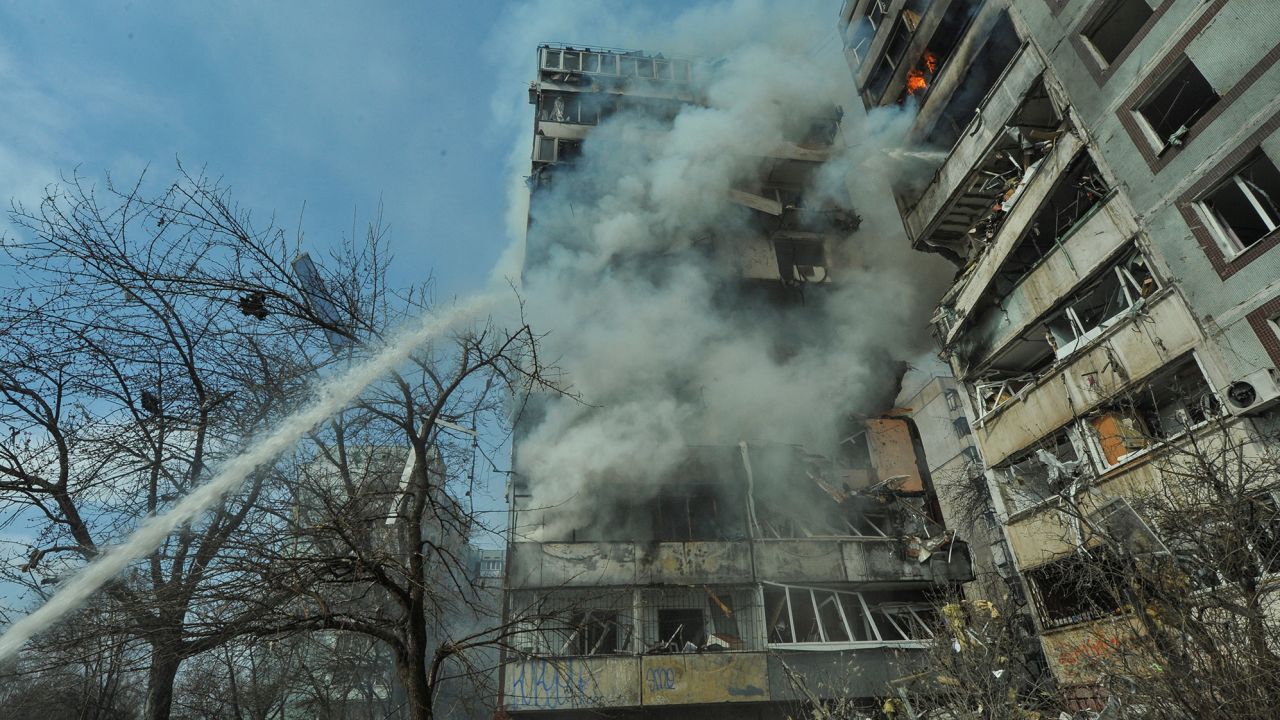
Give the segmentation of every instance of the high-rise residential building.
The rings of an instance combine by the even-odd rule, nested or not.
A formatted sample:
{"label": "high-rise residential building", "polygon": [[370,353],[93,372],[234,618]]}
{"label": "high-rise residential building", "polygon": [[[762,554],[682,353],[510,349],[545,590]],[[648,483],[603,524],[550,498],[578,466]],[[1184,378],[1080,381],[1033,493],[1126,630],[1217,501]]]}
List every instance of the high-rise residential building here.
{"label": "high-rise residential building", "polygon": [[[1276,407],[1280,391],[1280,123],[1280,12],[1267,0],[845,0],[839,21],[850,66],[865,107],[906,117],[905,147],[917,152],[902,165],[895,195],[908,238],[916,250],[943,254],[959,272],[938,306],[933,325],[944,356],[950,363],[1009,552],[998,557],[1015,593],[1024,593],[1050,667],[1061,684],[1087,697],[1094,681],[1081,661],[1099,648],[1099,626],[1131,611],[1075,580],[1091,567],[1112,562],[1090,535],[1122,516],[1155,547],[1168,528],[1145,526],[1126,500],[1168,482],[1160,461],[1210,431],[1261,445],[1280,425]],[[1083,517],[1061,509],[1083,497],[1097,510]],[[1160,554],[1181,556],[1181,548],[1158,546]]]}
{"label": "high-rise residential building", "polygon": [[[864,707],[881,707],[891,678],[901,675],[932,638],[934,598],[973,577],[968,545],[944,526],[915,423],[885,406],[878,415],[849,419],[837,447],[807,447],[723,437],[686,446],[682,463],[644,499],[616,508],[607,487],[639,481],[626,477],[599,477],[598,493],[589,486],[580,494],[598,505],[592,519],[570,527],[554,521],[563,508],[535,506],[527,478],[513,477],[510,494],[512,538],[507,550],[504,611],[512,630],[502,666],[501,707],[515,717],[779,718],[812,699],[841,698]],[[551,191],[585,170],[595,150],[592,138],[615,113],[641,114],[647,119],[637,131],[654,143],[665,142],[665,129],[685,108],[702,104],[697,74],[715,66],[660,54],[547,44],[537,49],[536,77],[528,91],[535,109],[526,276],[560,253],[569,239],[539,229],[540,203],[578,203],[578,213],[615,189],[602,177],[594,190],[581,182],[565,195]],[[840,145],[840,113],[833,108],[797,125],[807,129],[775,147],[738,149],[755,161],[754,183],[720,189],[721,202],[735,204],[742,222],[697,241],[713,246],[707,262],[730,262],[733,308],[773,307],[800,314],[843,279],[838,243],[857,236],[858,216],[844,203],[825,205],[805,198],[811,181]],[[521,419],[513,443],[518,464],[528,434]],[[538,399],[526,414],[538,419],[554,399]],[[896,378],[889,374],[887,398],[896,394]]]}

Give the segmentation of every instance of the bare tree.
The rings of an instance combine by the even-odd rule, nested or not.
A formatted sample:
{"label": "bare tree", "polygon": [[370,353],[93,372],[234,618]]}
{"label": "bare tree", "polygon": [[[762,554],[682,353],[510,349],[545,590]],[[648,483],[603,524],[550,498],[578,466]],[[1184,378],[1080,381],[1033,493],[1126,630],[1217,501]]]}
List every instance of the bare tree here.
{"label": "bare tree", "polygon": [[[329,258],[331,273],[298,256],[299,242],[269,222],[259,227],[219,183],[180,169],[176,182],[156,189],[145,176],[126,188],[73,176],[51,189],[37,208],[15,207],[10,216],[18,231],[0,249],[16,282],[0,301],[0,424],[8,438],[0,447],[0,523],[28,525],[34,540],[4,572],[40,600],[66,575],[208,477],[209,469],[277,422],[307,397],[316,378],[361,356],[361,343],[379,343],[429,304],[425,285],[394,294],[387,285],[383,231],[376,224],[364,238],[349,238]],[[367,632],[393,648],[414,708],[429,707],[433,681],[448,654],[427,646],[427,625],[446,609],[434,600],[441,578],[465,590],[458,548],[428,541],[431,526],[468,538],[475,514],[451,500],[444,479],[428,470],[434,457],[459,473],[472,449],[437,436],[441,428],[460,421],[498,443],[510,399],[542,384],[534,334],[525,326],[507,332],[491,325],[419,353],[413,369],[370,391],[360,406],[316,433],[310,450],[254,472],[245,487],[178,532],[104,592],[118,622],[87,630],[147,647],[147,719],[168,718],[180,665],[274,619],[289,629],[333,627]],[[330,521],[305,528],[292,517],[300,468],[328,462],[348,488],[361,484],[347,447],[397,447],[414,455],[416,471],[394,506],[398,566],[360,560],[370,547],[348,531],[350,503],[331,508]],[[394,632],[372,620],[349,627],[342,599],[370,592],[372,587],[403,612]],[[299,541],[318,549],[317,527],[360,552],[338,556],[299,550]],[[341,591],[332,605],[317,589]]]}
{"label": "bare tree", "polygon": [[[911,685],[918,717],[1022,718],[1029,712],[1170,720],[1273,717],[1280,698],[1280,616],[1272,578],[1280,568],[1280,460],[1275,438],[1262,436],[1219,411],[1210,397],[1176,396],[1157,416],[1099,435],[1104,442],[1120,442],[1120,431],[1141,470],[1124,480],[1100,481],[1087,460],[1064,465],[1060,459],[1041,456],[1044,464],[1057,466],[1056,497],[1036,489],[1036,498],[1061,529],[1059,559],[1027,570],[1023,576],[1042,625],[1064,634],[1051,655],[1065,684],[1058,687],[1036,671],[1035,646],[1027,646],[1028,629],[1013,603],[992,614],[976,613],[970,603],[947,606],[966,623],[950,622],[945,644],[932,653]],[[1139,392],[1111,404],[1105,412],[1136,420],[1155,412]],[[1195,413],[1173,412],[1175,407],[1196,407]],[[1010,703],[998,702],[1007,691]]]}

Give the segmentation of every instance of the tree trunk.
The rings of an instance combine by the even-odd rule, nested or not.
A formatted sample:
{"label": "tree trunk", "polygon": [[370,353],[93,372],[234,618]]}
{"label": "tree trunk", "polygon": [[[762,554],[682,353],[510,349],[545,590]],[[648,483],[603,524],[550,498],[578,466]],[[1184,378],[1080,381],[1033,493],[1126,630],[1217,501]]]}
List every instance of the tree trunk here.
{"label": "tree trunk", "polygon": [[176,675],[182,660],[178,653],[178,642],[175,636],[156,641],[152,646],[152,657],[148,677],[147,698],[144,716],[145,720],[169,720],[170,716]]}
{"label": "tree trunk", "polygon": [[427,678],[427,665],[424,648],[415,648],[411,645],[407,650],[398,650],[395,654],[395,662],[397,674],[405,690],[408,715],[409,720],[432,720],[434,716],[431,690]]}

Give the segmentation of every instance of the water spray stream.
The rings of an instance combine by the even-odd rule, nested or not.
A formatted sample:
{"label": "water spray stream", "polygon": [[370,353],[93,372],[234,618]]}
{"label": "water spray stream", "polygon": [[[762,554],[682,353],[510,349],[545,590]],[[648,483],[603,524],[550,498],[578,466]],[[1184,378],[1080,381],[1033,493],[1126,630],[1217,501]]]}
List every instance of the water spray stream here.
{"label": "water spray stream", "polygon": [[78,607],[95,591],[137,559],[154,551],[175,528],[196,519],[208,508],[239,487],[255,468],[271,461],[298,441],[308,431],[347,405],[366,387],[384,373],[405,361],[416,347],[460,321],[490,306],[496,299],[492,296],[481,296],[461,303],[447,312],[425,318],[379,351],[370,359],[322,385],[314,402],[283,421],[272,434],[223,465],[215,477],[186,496],[168,512],[146,519],[125,543],[109,549],[62,586],[48,602],[10,627],[0,638],[0,662],[18,653],[27,640],[48,627],[63,615]]}

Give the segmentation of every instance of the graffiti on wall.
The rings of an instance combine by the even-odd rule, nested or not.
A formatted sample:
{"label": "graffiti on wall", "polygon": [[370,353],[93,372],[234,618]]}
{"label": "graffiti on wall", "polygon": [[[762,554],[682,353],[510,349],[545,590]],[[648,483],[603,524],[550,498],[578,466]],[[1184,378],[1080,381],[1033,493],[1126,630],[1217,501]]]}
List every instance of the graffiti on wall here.
{"label": "graffiti on wall", "polygon": [[638,693],[635,688],[635,662],[629,659],[534,658],[507,665],[506,705],[513,709],[553,709],[586,708],[617,704],[638,704]]}

